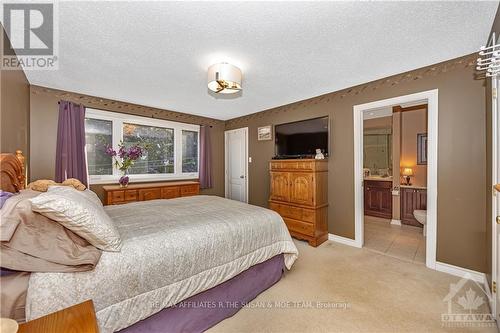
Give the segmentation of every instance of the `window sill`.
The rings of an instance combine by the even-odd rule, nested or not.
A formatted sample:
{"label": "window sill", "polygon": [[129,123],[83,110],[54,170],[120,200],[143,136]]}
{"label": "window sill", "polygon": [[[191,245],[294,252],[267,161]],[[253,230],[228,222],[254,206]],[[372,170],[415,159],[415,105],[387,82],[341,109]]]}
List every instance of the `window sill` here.
{"label": "window sill", "polygon": [[[164,176],[166,175],[150,177],[152,176],[138,176],[134,177],[134,175],[129,175],[130,181],[132,183],[142,183],[162,181],[166,181],[189,180],[195,180],[199,179],[199,174],[187,174],[185,175],[174,175]],[[92,185],[117,184],[120,176],[113,176],[97,179],[92,179],[92,176],[90,176],[89,184]]]}

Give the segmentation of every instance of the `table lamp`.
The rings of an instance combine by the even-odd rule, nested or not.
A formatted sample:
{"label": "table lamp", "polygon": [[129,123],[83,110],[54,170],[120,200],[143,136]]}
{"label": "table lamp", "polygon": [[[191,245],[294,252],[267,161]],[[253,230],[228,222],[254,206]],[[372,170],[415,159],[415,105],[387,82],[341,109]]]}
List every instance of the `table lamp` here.
{"label": "table lamp", "polygon": [[410,181],[410,177],[414,176],[413,175],[413,171],[412,168],[406,167],[404,167],[402,173],[404,180],[405,178],[406,184],[404,185],[411,185]]}

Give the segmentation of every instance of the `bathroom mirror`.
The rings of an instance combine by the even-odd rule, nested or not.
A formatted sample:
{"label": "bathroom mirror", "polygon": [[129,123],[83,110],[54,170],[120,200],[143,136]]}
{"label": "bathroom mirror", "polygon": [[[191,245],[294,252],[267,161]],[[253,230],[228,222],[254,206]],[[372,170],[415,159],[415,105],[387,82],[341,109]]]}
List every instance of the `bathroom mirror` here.
{"label": "bathroom mirror", "polygon": [[364,169],[370,169],[370,175],[388,176],[392,175],[392,133],[391,129],[367,129],[364,133],[363,145],[364,147]]}

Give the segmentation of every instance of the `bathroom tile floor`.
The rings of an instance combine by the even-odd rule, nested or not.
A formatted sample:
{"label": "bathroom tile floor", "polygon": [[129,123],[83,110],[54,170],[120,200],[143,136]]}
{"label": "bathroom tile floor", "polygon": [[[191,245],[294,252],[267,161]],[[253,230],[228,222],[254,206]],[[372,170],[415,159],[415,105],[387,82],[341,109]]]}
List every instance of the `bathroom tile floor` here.
{"label": "bathroom tile floor", "polygon": [[369,250],[406,261],[422,264],[425,264],[425,239],[422,233],[422,228],[404,225],[400,226],[390,224],[390,220],[368,216],[364,216],[364,247]]}

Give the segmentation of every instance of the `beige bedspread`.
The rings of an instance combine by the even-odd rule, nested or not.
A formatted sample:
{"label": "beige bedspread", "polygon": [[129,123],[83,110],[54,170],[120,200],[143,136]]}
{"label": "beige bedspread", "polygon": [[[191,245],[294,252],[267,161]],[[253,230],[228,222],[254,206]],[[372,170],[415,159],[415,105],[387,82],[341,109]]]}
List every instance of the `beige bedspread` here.
{"label": "beige bedspread", "polygon": [[88,299],[93,299],[100,328],[102,333],[117,331],[200,292],[207,290],[231,278],[252,266],[284,252],[285,264],[289,270],[299,254],[281,217],[276,213],[270,210],[213,196],[195,196],[168,200],[157,200],[106,207],[106,211],[114,221],[122,237],[123,247],[120,253],[104,252],[94,271],[73,273],[35,273],[31,276],[27,296],[26,313],[28,321]]}
{"label": "beige bedspread", "polygon": [[30,199],[35,197],[41,193],[30,190],[24,190],[8,199],[0,212],[0,260],[2,267],[14,270],[30,272],[75,272],[92,270],[98,262],[102,252],[89,244],[86,240],[75,234],[58,223],[42,215],[32,211]]}

